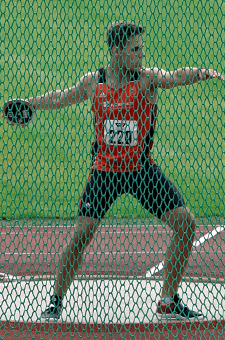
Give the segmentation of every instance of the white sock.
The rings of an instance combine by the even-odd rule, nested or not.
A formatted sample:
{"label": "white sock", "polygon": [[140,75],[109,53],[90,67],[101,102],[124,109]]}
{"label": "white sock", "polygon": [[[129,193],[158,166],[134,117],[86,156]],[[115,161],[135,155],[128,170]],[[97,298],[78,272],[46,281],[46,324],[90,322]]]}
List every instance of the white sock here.
{"label": "white sock", "polygon": [[161,298],[161,303],[164,302],[162,303],[168,304],[172,302],[174,300],[170,297],[163,297],[165,298]]}

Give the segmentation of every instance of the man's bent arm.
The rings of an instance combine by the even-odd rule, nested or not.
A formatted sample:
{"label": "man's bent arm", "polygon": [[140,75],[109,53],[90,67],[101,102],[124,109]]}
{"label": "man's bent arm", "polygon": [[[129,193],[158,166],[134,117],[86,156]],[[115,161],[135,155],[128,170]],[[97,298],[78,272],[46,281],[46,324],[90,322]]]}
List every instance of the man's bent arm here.
{"label": "man's bent arm", "polygon": [[92,73],[90,72],[83,76],[78,83],[74,86],[70,88],[62,90],[56,90],[48,92],[40,96],[34,97],[29,97],[29,102],[31,103],[35,110],[50,110],[59,109],[65,107],[69,105],[76,104],[86,100],[92,96],[93,90],[96,83],[96,73]]}

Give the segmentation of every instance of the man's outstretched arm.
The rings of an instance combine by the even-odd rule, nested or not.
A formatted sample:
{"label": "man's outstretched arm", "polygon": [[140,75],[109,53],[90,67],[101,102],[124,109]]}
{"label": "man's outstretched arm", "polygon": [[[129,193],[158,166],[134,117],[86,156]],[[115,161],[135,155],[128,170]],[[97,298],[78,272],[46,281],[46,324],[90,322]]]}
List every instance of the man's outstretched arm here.
{"label": "man's outstretched arm", "polygon": [[153,84],[155,88],[159,88],[170,89],[174,87],[193,84],[199,81],[203,81],[212,78],[217,78],[223,81],[225,80],[223,75],[212,69],[207,69],[203,67],[185,67],[172,71],[166,71],[162,69],[154,68],[148,71],[150,78],[150,82]]}

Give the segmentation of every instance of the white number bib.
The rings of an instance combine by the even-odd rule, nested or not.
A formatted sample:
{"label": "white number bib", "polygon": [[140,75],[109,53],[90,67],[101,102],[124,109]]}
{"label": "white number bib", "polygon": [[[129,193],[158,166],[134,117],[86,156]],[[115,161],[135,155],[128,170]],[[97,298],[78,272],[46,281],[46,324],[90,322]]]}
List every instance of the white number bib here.
{"label": "white number bib", "polygon": [[104,124],[104,137],[106,144],[119,145],[128,145],[133,146],[137,145],[137,121],[121,120],[106,120]]}

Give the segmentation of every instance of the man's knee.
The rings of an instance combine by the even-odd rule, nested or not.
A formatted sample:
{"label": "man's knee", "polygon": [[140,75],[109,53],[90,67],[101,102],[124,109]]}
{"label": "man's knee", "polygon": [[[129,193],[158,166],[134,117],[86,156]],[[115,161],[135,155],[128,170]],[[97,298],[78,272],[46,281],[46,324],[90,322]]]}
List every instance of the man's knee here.
{"label": "man's knee", "polygon": [[94,218],[82,216],[78,216],[78,221],[75,227],[74,239],[75,243],[82,243],[83,245],[88,244],[91,242],[96,231],[98,226],[100,225],[100,221]]}
{"label": "man's knee", "polygon": [[190,231],[194,232],[196,228],[196,226],[194,216],[190,211],[188,207],[178,207],[171,211],[168,211],[165,215],[165,221],[175,232],[181,231],[184,233],[189,230]]}

